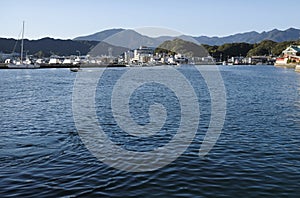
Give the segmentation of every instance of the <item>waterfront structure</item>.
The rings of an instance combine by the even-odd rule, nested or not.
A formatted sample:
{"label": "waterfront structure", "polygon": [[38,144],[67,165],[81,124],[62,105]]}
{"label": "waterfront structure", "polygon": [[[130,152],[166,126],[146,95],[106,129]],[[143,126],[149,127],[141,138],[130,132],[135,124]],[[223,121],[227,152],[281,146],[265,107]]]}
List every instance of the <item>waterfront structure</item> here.
{"label": "waterfront structure", "polygon": [[282,55],[276,59],[276,61],[275,65],[279,66],[280,65],[284,65],[300,63],[300,46],[294,45],[292,45],[286,48],[286,49],[282,51]]}
{"label": "waterfront structure", "polygon": [[283,56],[283,57],[294,56],[300,56],[300,46],[292,45],[291,45],[282,52]]}
{"label": "waterfront structure", "polygon": [[154,49],[146,46],[142,46],[139,48],[134,50],[134,55],[133,53],[134,57],[131,60],[131,62],[139,64],[142,63],[140,64],[147,63],[153,61],[153,57]]}
{"label": "waterfront structure", "polygon": [[127,50],[129,51],[124,52],[124,62],[128,64],[131,63],[131,58],[132,60],[134,56],[134,52],[131,50]]}
{"label": "waterfront structure", "polygon": [[275,65],[286,65],[288,61],[288,58],[286,57],[278,57],[276,60]]}
{"label": "waterfront structure", "polygon": [[63,60],[61,60],[63,59],[57,56],[51,56],[49,62],[49,64],[61,64]]}
{"label": "waterfront structure", "polygon": [[187,64],[188,62],[188,58],[187,58],[182,54],[175,54],[174,57],[176,63],[181,64]]}

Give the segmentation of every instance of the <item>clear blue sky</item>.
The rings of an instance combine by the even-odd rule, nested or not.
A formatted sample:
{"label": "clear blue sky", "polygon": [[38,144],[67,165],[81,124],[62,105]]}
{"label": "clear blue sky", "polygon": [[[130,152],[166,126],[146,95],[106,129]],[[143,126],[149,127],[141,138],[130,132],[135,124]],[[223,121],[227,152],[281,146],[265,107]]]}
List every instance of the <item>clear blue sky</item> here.
{"label": "clear blue sky", "polygon": [[21,30],[22,21],[26,20],[26,25],[25,38],[38,39],[44,37],[62,38],[63,39],[86,35],[111,28],[136,28],[148,26],[157,27],[163,27],[175,30],[188,35],[227,36],[226,35],[255,30],[259,32],[271,30],[275,28],[282,30],[289,28],[289,27],[300,28],[300,5],[299,0],[291,0],[287,1],[279,0],[215,0],[211,1],[193,0],[178,1],[162,0],[65,0],[1,0],[0,22],[1,26],[0,31],[0,37],[13,38],[17,38]]}

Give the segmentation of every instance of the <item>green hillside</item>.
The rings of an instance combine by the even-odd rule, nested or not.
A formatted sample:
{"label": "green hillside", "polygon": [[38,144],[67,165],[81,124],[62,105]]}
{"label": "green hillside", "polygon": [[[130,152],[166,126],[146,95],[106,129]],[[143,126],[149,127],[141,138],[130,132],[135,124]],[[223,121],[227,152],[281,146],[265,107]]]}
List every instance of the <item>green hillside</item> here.
{"label": "green hillside", "polygon": [[207,50],[202,46],[189,41],[187,41],[180,39],[177,38],[171,41],[166,41],[161,44],[156,48],[155,52],[158,53],[166,53],[173,54],[178,53],[183,54],[188,57],[193,57],[191,56],[198,57],[203,57],[208,56]]}
{"label": "green hillside", "polygon": [[[78,50],[82,54],[86,54],[95,46],[100,42],[94,41],[80,41],[66,40],[47,38],[42,38],[44,39],[34,40],[29,40],[25,39],[24,42],[24,52],[33,55],[47,57],[53,55],[68,56],[66,55],[78,54]],[[10,39],[0,38],[0,52],[6,53],[10,53],[15,52],[20,53],[20,48],[21,42],[14,39]]]}

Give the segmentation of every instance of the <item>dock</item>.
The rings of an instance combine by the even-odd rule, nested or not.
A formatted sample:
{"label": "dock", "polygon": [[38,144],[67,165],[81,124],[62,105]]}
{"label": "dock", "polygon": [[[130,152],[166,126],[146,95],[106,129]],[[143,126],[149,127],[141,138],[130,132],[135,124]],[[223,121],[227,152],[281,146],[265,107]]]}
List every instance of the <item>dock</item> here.
{"label": "dock", "polygon": [[[77,67],[84,68],[98,68],[115,67],[126,67],[126,65],[124,64],[107,64],[103,65],[95,64],[75,64],[77,65],[71,64],[50,64],[42,63],[38,69],[43,69],[60,68],[79,68]],[[8,64],[6,63],[0,63],[0,69],[12,69],[7,67]]]}

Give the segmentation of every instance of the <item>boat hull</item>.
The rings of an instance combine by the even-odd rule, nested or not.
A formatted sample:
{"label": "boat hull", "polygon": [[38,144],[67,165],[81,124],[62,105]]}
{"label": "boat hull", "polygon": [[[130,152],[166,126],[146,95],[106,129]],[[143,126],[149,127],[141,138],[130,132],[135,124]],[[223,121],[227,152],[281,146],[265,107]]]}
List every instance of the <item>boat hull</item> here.
{"label": "boat hull", "polygon": [[80,70],[80,68],[70,68],[70,71],[75,72],[81,71]]}
{"label": "boat hull", "polygon": [[8,64],[7,67],[11,69],[36,69],[41,67],[39,65],[27,64],[18,64],[20,65],[12,64]]}

